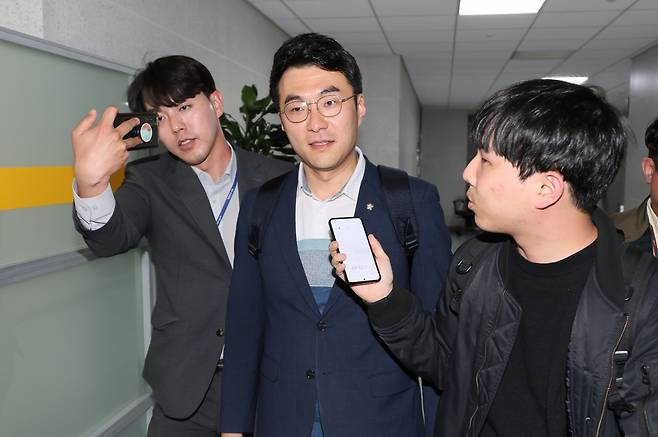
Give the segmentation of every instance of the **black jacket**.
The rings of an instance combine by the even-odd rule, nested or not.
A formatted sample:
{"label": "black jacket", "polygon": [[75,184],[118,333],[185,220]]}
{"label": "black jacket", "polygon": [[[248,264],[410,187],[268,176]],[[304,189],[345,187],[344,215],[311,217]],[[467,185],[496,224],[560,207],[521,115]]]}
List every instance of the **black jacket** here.
{"label": "black jacket", "polygon": [[[369,316],[375,330],[398,358],[411,370],[437,385],[443,392],[437,414],[435,436],[478,436],[484,424],[511,352],[521,317],[522,310],[506,288],[504,281],[508,251],[513,249],[511,242],[507,240],[490,244],[469,275],[459,306],[455,305],[450,287],[446,289],[434,315],[423,311],[413,295],[397,288],[385,299],[369,306]],[[583,290],[572,327],[567,366],[567,408],[571,433],[573,437],[612,436],[653,436],[658,434],[658,347],[658,274],[652,277],[636,318],[635,339],[619,392],[634,410],[617,417],[607,406],[607,397],[612,377],[613,353],[628,324],[623,308],[626,293],[621,268],[621,242],[611,222],[601,211],[597,210],[592,217],[598,231],[596,259]],[[451,269],[448,284],[453,280],[455,272]],[[459,250],[454,260],[460,260]]]}

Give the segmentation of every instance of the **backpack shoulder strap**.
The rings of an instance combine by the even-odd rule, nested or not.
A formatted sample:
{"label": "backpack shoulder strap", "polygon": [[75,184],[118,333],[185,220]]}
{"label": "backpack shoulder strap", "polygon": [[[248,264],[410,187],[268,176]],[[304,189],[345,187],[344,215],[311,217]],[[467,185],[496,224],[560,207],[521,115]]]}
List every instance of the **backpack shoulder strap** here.
{"label": "backpack shoulder strap", "polygon": [[450,304],[450,308],[453,313],[459,314],[460,306],[463,296],[465,290],[472,273],[485,252],[493,246],[492,243],[500,241],[498,238],[494,239],[486,234],[480,234],[463,243],[455,254],[451,262],[449,273],[449,283],[451,295]]}
{"label": "backpack shoulder strap", "polygon": [[378,165],[378,171],[380,176],[381,186],[395,230],[398,239],[404,248],[408,258],[411,258],[419,243],[418,226],[412,200],[408,174],[401,170],[381,165]]}
{"label": "backpack shoulder strap", "polygon": [[629,324],[619,346],[629,351],[633,343],[638,308],[643,300],[650,280],[656,269],[655,259],[649,254],[629,245],[625,245],[624,251],[622,257],[622,267],[626,292],[624,311],[629,317]]}
{"label": "backpack shoulder strap", "polygon": [[270,221],[274,207],[279,197],[285,179],[289,173],[285,173],[266,182],[258,189],[252,210],[251,221],[249,231],[249,242],[248,246],[249,252],[253,257],[258,258],[262,245],[266,229]]}
{"label": "backpack shoulder strap", "polygon": [[614,353],[613,381],[608,398],[608,405],[618,415],[632,407],[620,396],[619,389],[623,380],[625,365],[631,354],[634,341],[638,310],[644,298],[651,278],[656,271],[657,267],[653,256],[625,243],[622,258],[622,268],[626,292],[624,306],[624,312],[628,319],[626,328]]}

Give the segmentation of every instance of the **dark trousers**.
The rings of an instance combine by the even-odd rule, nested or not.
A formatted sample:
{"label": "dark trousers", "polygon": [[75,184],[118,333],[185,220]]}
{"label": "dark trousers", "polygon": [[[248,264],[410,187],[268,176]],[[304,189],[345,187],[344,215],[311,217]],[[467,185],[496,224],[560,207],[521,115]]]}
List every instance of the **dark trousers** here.
{"label": "dark trousers", "polygon": [[217,437],[220,435],[219,430],[219,406],[220,384],[220,375],[217,371],[201,404],[192,416],[186,419],[176,419],[166,416],[158,404],[156,403],[153,409],[153,415],[148,428],[148,437]]}

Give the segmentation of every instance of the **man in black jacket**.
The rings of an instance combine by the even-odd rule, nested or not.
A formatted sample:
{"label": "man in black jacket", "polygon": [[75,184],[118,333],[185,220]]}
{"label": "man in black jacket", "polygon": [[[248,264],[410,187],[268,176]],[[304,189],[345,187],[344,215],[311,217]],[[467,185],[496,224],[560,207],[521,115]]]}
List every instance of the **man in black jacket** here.
{"label": "man in black jacket", "polygon": [[[422,311],[413,294],[394,286],[387,256],[373,235],[369,237],[381,271],[381,282],[351,287],[366,302],[372,327],[406,367],[435,383],[443,392],[437,416],[435,436],[511,437],[526,436],[630,436],[653,435],[658,428],[658,400],[654,392],[658,362],[657,276],[651,277],[642,301],[632,319],[623,311],[626,294],[621,264],[622,244],[607,216],[595,207],[616,175],[628,137],[616,111],[589,88],[551,80],[534,80],[514,85],[495,94],[477,111],[469,134],[479,150],[462,174],[469,185],[467,196],[478,227],[491,233],[480,238],[480,254],[474,263],[453,268],[435,316]],[[634,324],[634,342],[617,388],[613,390],[615,351],[630,323]],[[336,242],[331,244],[332,262],[340,278],[351,254],[338,254]],[[450,287],[462,274],[468,276],[464,288]],[[472,241],[459,250],[454,260],[465,258]]]}

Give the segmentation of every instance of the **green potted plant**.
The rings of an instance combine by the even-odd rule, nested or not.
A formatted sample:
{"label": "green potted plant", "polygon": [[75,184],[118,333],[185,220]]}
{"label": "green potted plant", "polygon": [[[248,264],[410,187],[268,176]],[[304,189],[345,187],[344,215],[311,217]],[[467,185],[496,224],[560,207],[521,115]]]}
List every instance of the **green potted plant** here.
{"label": "green potted plant", "polygon": [[244,85],[241,93],[242,105],[239,109],[243,121],[242,125],[230,114],[224,113],[220,119],[221,125],[226,139],[233,145],[261,154],[288,161],[295,162],[295,153],[288,141],[287,136],[279,124],[269,122],[266,117],[271,114],[278,114],[269,96],[258,99],[258,92],[255,85]]}

